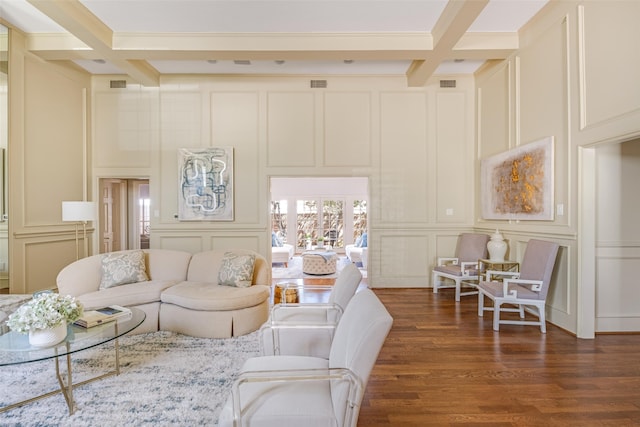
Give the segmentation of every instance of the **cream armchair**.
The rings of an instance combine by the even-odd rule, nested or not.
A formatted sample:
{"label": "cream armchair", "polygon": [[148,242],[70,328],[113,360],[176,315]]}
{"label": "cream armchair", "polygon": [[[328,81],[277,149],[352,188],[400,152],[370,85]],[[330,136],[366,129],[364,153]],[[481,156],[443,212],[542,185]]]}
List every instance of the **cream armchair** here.
{"label": "cream armchair", "polygon": [[303,356],[266,356],[249,359],[244,365],[238,379],[233,386],[231,395],[221,413],[218,422],[219,427],[243,426],[280,427],[296,427],[308,425],[345,427],[356,426],[361,403],[370,374],[391,327],[393,320],[384,306],[369,288],[357,293],[351,300],[338,324],[332,344],[329,359]]}
{"label": "cream armchair", "polygon": [[485,234],[465,233],[461,233],[458,239],[455,257],[445,258],[438,258],[437,266],[433,268],[432,275],[432,284],[434,293],[438,293],[438,290],[444,288],[455,288],[455,301],[460,301],[461,296],[466,295],[477,294],[477,290],[475,289],[463,293],[461,289],[464,281],[478,280],[480,272],[477,271],[477,267],[478,259],[487,258],[487,244],[489,240],[489,236]]}
{"label": "cream armchair", "polygon": [[[362,275],[357,267],[353,264],[348,264],[341,271],[331,291],[327,303],[302,303],[294,304],[288,303],[278,304],[273,307],[269,318],[260,331],[262,355],[304,355],[328,358],[333,334],[337,324],[344,310],[354,295],[362,279]],[[300,294],[317,287],[293,285]]]}
{"label": "cream armchair", "polygon": [[[498,332],[500,324],[533,325],[539,325],[542,333],[546,333],[545,307],[548,290],[559,247],[558,243],[531,239],[527,245],[521,265],[520,272],[487,272],[487,281],[480,282],[478,286],[479,293],[478,298],[478,315],[483,316],[484,311],[493,311],[493,329]],[[524,306],[534,307],[538,320],[525,320]],[[519,313],[520,320],[501,319],[501,312],[515,312]],[[484,307],[485,296],[493,301],[493,307]],[[502,282],[492,280],[494,275],[504,278]],[[508,307],[501,307],[504,303]]]}

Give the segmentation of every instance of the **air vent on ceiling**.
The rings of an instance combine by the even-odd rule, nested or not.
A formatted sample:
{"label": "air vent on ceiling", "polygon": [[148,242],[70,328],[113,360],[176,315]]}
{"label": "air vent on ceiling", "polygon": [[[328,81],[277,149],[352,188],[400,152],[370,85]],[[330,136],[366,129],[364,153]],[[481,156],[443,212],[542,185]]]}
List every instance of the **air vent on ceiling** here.
{"label": "air vent on ceiling", "polygon": [[456,86],[456,80],[440,80],[440,87],[443,88],[455,88]]}
{"label": "air vent on ceiling", "polygon": [[327,81],[325,80],[311,80],[310,83],[310,87],[313,88],[327,88]]}
{"label": "air vent on ceiling", "polygon": [[110,83],[110,88],[126,88],[126,80],[111,80]]}
{"label": "air vent on ceiling", "polygon": [[249,60],[235,60],[233,61],[235,65],[251,65],[251,61]]}

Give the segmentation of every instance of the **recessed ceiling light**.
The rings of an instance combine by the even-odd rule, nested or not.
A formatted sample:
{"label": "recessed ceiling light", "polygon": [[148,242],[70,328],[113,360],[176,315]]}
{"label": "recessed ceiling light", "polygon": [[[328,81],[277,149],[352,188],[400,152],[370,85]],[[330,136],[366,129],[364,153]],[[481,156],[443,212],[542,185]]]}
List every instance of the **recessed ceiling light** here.
{"label": "recessed ceiling light", "polygon": [[99,64],[105,64],[106,62],[106,60],[102,59],[94,59],[93,62]]}
{"label": "recessed ceiling light", "polygon": [[211,60],[207,60],[207,63],[212,64],[216,64],[217,62],[217,60],[213,59],[209,59]]}
{"label": "recessed ceiling light", "polygon": [[275,60],[274,62],[276,63],[274,64],[281,65],[285,63],[285,60]]}

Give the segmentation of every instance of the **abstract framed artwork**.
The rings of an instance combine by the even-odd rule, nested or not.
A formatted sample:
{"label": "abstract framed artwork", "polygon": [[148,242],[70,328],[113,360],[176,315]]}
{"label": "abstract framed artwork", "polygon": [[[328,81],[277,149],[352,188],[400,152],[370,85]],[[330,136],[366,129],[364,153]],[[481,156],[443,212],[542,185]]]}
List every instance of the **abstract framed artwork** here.
{"label": "abstract framed artwork", "polygon": [[184,148],[179,150],[178,156],[179,176],[179,220],[188,221],[232,221],[234,216],[233,169],[233,147],[209,147],[211,148],[188,149]]}
{"label": "abstract framed artwork", "polygon": [[487,219],[546,220],[554,220],[553,204],[554,200],[554,137],[546,137],[482,160],[481,165],[481,198],[482,218]]}

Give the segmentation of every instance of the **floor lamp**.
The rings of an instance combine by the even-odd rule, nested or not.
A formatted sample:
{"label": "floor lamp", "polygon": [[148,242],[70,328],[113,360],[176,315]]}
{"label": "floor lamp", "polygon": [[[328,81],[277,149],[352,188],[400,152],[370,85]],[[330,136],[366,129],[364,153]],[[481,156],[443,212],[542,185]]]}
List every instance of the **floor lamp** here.
{"label": "floor lamp", "polygon": [[62,221],[67,222],[75,222],[76,259],[79,259],[79,246],[78,225],[81,223],[83,227],[83,245],[86,249],[86,225],[88,221],[95,221],[95,211],[96,207],[95,202],[81,201],[62,201]]}

